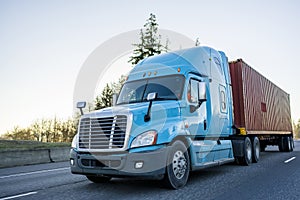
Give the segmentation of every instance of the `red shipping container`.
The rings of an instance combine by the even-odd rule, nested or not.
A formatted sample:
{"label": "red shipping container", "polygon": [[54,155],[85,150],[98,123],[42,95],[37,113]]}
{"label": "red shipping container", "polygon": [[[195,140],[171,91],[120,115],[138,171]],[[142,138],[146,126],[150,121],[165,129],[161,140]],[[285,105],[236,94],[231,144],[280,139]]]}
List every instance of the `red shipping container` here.
{"label": "red shipping container", "polygon": [[292,130],[289,94],[285,92],[255,70],[245,63],[241,58],[237,60],[229,63],[232,86],[234,117],[234,123],[237,128],[245,128],[248,134],[288,134],[292,133]]}

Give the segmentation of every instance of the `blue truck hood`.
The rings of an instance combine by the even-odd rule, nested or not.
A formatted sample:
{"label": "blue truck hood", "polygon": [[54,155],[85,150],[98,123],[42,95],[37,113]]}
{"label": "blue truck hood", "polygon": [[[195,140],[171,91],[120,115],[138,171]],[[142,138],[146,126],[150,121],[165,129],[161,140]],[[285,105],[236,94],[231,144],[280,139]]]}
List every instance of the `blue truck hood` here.
{"label": "blue truck hood", "polygon": [[97,118],[102,117],[109,117],[119,115],[125,115],[129,118],[128,122],[132,124],[127,124],[130,128],[129,133],[130,131],[129,142],[129,147],[133,139],[140,134],[150,130],[157,130],[158,134],[157,144],[166,143],[175,134],[178,129],[182,129],[181,117],[179,103],[178,101],[171,100],[169,101],[153,101],[153,102],[150,114],[151,119],[147,122],[143,121],[148,109],[149,102],[145,102],[137,103],[132,104],[120,105],[113,107],[106,108],[86,114],[83,117]]}

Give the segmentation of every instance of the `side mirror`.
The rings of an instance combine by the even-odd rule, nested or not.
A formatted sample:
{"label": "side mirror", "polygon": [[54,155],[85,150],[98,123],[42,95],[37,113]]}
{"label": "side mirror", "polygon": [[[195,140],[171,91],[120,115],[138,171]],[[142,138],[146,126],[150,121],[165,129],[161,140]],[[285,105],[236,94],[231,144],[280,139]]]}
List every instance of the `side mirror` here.
{"label": "side mirror", "polygon": [[149,93],[147,96],[147,101],[151,101],[156,99],[157,97],[157,92],[152,92],[154,93]]}
{"label": "side mirror", "polygon": [[152,105],[152,101],[156,99],[157,97],[157,92],[152,92],[154,93],[149,93],[147,96],[147,100],[150,101],[149,104],[148,108],[147,113],[144,117],[144,121],[147,122],[150,120],[150,113]]}
{"label": "side mirror", "polygon": [[80,109],[81,115],[85,114],[83,112],[83,108],[87,107],[86,106],[86,102],[77,102],[77,108]]}
{"label": "side mirror", "polygon": [[199,82],[198,85],[198,89],[199,87],[198,92],[198,97],[200,102],[206,101],[206,86],[205,82]]}
{"label": "side mirror", "polygon": [[118,94],[114,93],[112,97],[112,105],[115,106],[117,104]]}

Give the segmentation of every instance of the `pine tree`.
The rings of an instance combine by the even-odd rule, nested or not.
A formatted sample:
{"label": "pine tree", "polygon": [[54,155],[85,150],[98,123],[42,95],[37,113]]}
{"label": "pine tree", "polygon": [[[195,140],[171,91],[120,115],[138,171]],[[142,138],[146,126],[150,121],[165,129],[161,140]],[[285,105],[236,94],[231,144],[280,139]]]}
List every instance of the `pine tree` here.
{"label": "pine tree", "polygon": [[145,24],[144,25],[144,31],[142,28],[140,31],[140,43],[138,44],[132,44],[135,48],[133,52],[133,56],[131,56],[129,61],[127,61],[133,65],[135,65],[141,60],[142,60],[147,57],[159,54],[163,52],[167,52],[168,50],[168,45],[169,41],[167,39],[166,44],[164,47],[161,43],[161,36],[158,32],[158,24],[156,20],[156,16],[155,15],[151,13],[149,18],[147,19]]}
{"label": "pine tree", "polygon": [[113,93],[118,94],[120,91],[122,87],[125,82],[127,77],[125,75],[121,75],[121,77],[119,78],[117,82],[112,83],[112,87]]}
{"label": "pine tree", "polygon": [[106,84],[106,85],[103,90],[101,94],[102,95],[97,96],[95,102],[95,110],[101,109],[103,108],[112,106],[112,102],[113,90],[111,86],[108,85],[110,84]]}
{"label": "pine tree", "polygon": [[[137,48],[134,49],[133,54],[128,62],[132,64],[132,65],[136,65],[139,61],[147,57],[159,54],[163,52],[168,52],[168,45],[169,41],[167,39],[165,45],[161,45],[161,35],[158,34],[158,24],[155,15],[151,13],[149,18],[147,19],[143,29],[140,30],[140,43],[136,44],[132,44]],[[95,102],[95,110],[101,109],[103,108],[112,106],[112,97],[114,93],[119,93],[120,90],[126,79],[126,76],[121,76],[118,82],[110,84],[112,85],[107,84],[100,95],[96,97]]]}
{"label": "pine tree", "polygon": [[110,84],[106,84],[106,85],[101,94],[102,95],[97,96],[95,100],[95,110],[101,109],[103,108],[112,106],[113,96],[113,94],[118,94],[120,91],[122,86],[126,80],[126,76],[122,75],[117,82],[115,82],[109,85]]}

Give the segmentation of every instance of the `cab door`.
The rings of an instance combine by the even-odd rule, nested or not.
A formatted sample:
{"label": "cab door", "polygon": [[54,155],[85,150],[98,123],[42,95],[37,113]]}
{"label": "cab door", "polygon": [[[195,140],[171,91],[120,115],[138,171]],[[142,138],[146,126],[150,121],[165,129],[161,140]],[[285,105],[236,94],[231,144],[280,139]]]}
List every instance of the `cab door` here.
{"label": "cab door", "polygon": [[206,83],[203,79],[193,76],[191,76],[188,81],[186,91],[186,99],[187,105],[182,111],[184,118],[185,127],[188,129],[188,132],[193,142],[192,146],[193,160],[196,165],[203,165],[208,162],[214,162],[214,153],[213,149],[215,145],[215,141],[205,139],[207,132],[207,112],[206,97],[202,97],[207,95],[200,92],[203,91],[203,87],[206,87]]}

